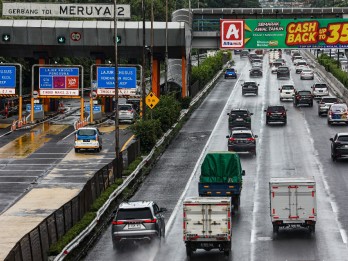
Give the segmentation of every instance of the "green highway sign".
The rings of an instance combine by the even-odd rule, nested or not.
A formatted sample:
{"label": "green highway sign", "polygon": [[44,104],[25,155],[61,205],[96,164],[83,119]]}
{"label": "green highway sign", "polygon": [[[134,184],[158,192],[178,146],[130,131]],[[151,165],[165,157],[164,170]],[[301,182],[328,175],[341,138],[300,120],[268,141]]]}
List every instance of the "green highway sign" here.
{"label": "green highway sign", "polygon": [[[121,36],[117,36],[116,41],[117,39],[117,44],[120,44],[121,42]],[[115,42],[115,38],[114,36],[114,40]]]}
{"label": "green highway sign", "polygon": [[5,42],[10,42],[11,38],[10,34],[3,34],[2,37],[2,41]]}
{"label": "green highway sign", "polygon": [[58,36],[57,38],[57,42],[60,44],[65,44],[66,40],[67,39],[63,36]]}

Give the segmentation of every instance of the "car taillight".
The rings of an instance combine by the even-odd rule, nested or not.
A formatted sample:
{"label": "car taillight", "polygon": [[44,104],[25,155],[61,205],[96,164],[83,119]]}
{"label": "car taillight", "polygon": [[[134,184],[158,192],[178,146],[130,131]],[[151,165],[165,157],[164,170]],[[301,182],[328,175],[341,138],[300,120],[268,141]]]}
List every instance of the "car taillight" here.
{"label": "car taillight", "polygon": [[285,116],[286,114],[285,110],[283,113],[282,111],[282,115]]}
{"label": "car taillight", "polygon": [[156,223],[157,221],[157,219],[150,219],[146,220],[143,220],[143,223]]}
{"label": "car taillight", "polygon": [[97,142],[99,138],[98,135],[95,135],[95,139]]}
{"label": "car taillight", "polygon": [[75,135],[75,141],[79,140],[77,139],[77,135]]}
{"label": "car taillight", "polygon": [[255,139],[253,138],[247,138],[247,141],[255,141]]}
{"label": "car taillight", "polygon": [[234,140],[235,142],[235,138],[231,138],[233,137],[229,138],[229,141],[233,142]]}
{"label": "car taillight", "polygon": [[302,96],[298,95],[297,94],[296,99],[300,99],[301,97]]}
{"label": "car taillight", "polygon": [[126,223],[123,221],[112,221],[112,225],[122,225]]}

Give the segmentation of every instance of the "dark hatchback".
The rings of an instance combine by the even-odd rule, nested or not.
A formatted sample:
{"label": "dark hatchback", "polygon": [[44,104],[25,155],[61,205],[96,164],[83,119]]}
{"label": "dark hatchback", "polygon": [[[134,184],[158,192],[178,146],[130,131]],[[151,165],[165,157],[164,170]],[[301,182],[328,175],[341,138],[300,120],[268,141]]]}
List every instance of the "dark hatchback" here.
{"label": "dark hatchback", "polygon": [[249,75],[251,77],[262,77],[263,75],[262,70],[258,68],[254,68],[250,70]]}
{"label": "dark hatchback", "polygon": [[248,153],[254,155],[256,155],[256,139],[258,136],[253,134],[251,130],[231,130],[230,135],[226,136],[227,139],[228,137],[228,150],[230,151]]}
{"label": "dark hatchback", "polygon": [[337,133],[334,138],[330,138],[331,144],[331,157],[333,161],[335,161],[340,158],[347,157],[348,157],[348,133]]}
{"label": "dark hatchback", "polygon": [[266,122],[267,126],[269,123],[283,123],[285,126],[287,123],[287,111],[284,106],[280,105],[275,105],[277,106],[268,106],[266,110],[263,111],[266,112]]}
{"label": "dark hatchback", "polygon": [[237,127],[246,127],[250,129],[251,127],[251,115],[253,115],[253,113],[250,113],[249,110],[245,109],[232,109],[227,115],[229,116],[228,123],[228,125],[229,129]]}
{"label": "dark hatchback", "polygon": [[277,79],[289,79],[290,77],[290,71],[289,67],[285,66],[279,66],[277,70]]}
{"label": "dark hatchback", "polygon": [[249,94],[251,93],[252,94],[258,95],[258,88],[259,84],[258,84],[254,81],[246,81],[248,82],[241,83],[242,89],[242,95]]}
{"label": "dark hatchback", "polygon": [[293,102],[294,106],[296,106],[297,108],[298,105],[305,104],[309,105],[309,107],[313,107],[313,99],[314,99],[312,94],[311,91],[305,90],[297,90],[299,91],[295,91],[295,94]]}

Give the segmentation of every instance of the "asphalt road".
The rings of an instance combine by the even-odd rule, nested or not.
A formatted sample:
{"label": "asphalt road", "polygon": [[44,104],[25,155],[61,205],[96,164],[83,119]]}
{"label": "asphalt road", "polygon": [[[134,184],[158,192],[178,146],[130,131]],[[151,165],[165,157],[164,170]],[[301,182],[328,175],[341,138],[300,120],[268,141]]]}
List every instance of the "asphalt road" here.
{"label": "asphalt road", "polygon": [[[12,205],[33,187],[39,187],[43,188],[58,185],[72,186],[82,188],[88,179],[98,170],[114,159],[114,133],[110,127],[100,127],[101,131],[105,132],[103,139],[103,150],[99,153],[87,152],[75,154],[73,147],[74,141],[73,128],[70,121],[65,124],[49,124],[51,123],[40,124],[36,127],[30,130],[19,130],[1,138],[0,145],[0,213],[2,213]],[[120,130],[120,144],[121,146],[129,139],[132,134],[129,130]],[[53,174],[48,179],[47,174]]]}
{"label": "asphalt road", "polygon": [[[259,96],[242,96],[239,80],[248,80],[249,61],[236,58],[236,67],[240,76],[238,80],[227,80],[221,79],[199,108],[194,112],[177,137],[162,156],[155,168],[147,178],[132,200],[154,200],[161,206],[169,209],[165,215],[167,224],[166,240],[160,244],[134,246],[120,253],[113,250],[111,239],[111,226],[107,230],[84,260],[187,260],[182,232],[182,212],[181,199],[190,196],[198,196],[197,186],[202,155],[208,151],[216,151],[227,150],[227,112],[232,108],[247,108],[254,113],[252,117],[252,131],[259,136],[257,146],[257,157],[241,156],[242,166],[246,173],[243,183],[240,211],[233,218],[232,254],[229,260],[277,261],[284,260],[304,260],[308,261],[327,260],[348,260],[347,241],[346,232],[348,228],[347,211],[348,185],[347,180],[348,161],[332,162],[330,158],[330,139],[335,133],[348,131],[348,126],[327,126],[326,117],[318,117],[316,102],[313,107],[293,107],[292,102],[280,102],[278,87],[289,80],[278,80],[269,71],[267,55],[264,59],[264,77],[255,80],[260,83]],[[318,218],[315,235],[311,237],[306,229],[282,229],[276,239],[272,238],[272,226],[269,213],[269,200],[268,183],[271,177],[288,177],[291,176],[314,176],[317,183],[317,198]],[[275,105],[280,103],[284,104],[288,110],[288,122],[287,126],[275,125],[266,126],[264,111],[267,105]],[[215,250],[210,251],[198,250],[192,260],[227,260],[222,254]],[[291,64],[291,79],[297,89],[309,89],[315,80],[300,80]],[[290,65],[289,56],[284,55]]]}

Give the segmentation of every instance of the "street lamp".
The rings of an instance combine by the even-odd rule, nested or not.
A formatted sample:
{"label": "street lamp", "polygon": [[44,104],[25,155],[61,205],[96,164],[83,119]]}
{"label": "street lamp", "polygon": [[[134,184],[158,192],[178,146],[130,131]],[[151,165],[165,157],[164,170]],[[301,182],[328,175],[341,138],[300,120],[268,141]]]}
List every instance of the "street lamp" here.
{"label": "street lamp", "polygon": [[[120,156],[119,135],[119,126],[118,97],[118,53],[117,32],[117,0],[114,0],[114,38],[115,60],[115,151],[116,157],[114,163],[114,171],[116,171],[116,177],[121,179],[122,175],[120,168],[119,169],[120,163],[119,156]],[[91,111],[93,111],[93,109],[91,106]]]}

